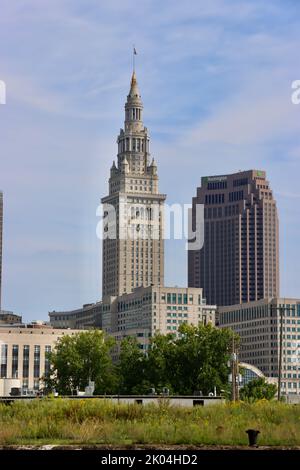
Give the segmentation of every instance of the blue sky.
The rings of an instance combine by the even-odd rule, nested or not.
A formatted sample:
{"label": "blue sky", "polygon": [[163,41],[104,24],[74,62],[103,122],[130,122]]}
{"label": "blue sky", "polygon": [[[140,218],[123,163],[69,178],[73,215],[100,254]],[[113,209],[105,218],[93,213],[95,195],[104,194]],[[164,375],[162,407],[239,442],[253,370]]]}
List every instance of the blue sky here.
{"label": "blue sky", "polygon": [[[3,281],[3,307],[22,313],[25,320],[47,319],[47,311],[73,308],[101,298],[101,244],[96,235],[96,209],[101,197],[107,193],[107,181],[111,164],[116,155],[116,137],[123,124],[123,108],[130,82],[132,43],[137,49],[137,74],[144,104],[144,120],[151,133],[151,151],[158,163],[161,192],[168,194],[168,203],[190,203],[202,176],[254,168],[265,169],[278,202],[280,225],[281,295],[300,297],[300,184],[300,106],[291,104],[291,82],[300,78],[299,53],[300,29],[300,5],[298,1],[212,0],[161,1],[103,0],[1,0],[0,29],[1,58],[0,77],[7,84],[7,104],[0,106],[0,148],[1,170],[0,187],[4,191],[5,209]],[[186,285],[186,254],[184,241],[166,242],[166,284],[171,285]]]}

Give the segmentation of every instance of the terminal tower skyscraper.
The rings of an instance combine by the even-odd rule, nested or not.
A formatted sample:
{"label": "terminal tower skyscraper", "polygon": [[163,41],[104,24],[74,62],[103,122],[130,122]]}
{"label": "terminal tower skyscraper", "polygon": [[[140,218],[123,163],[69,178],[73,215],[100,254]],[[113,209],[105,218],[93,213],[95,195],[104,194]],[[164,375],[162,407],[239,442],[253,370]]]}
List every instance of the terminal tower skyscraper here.
{"label": "terminal tower skyscraper", "polygon": [[157,167],[155,160],[150,158],[150,139],[148,130],[143,123],[143,106],[135,72],[132,75],[130,89],[125,106],[125,116],[124,129],[121,129],[117,141],[118,146],[117,163],[113,162],[110,172],[109,185],[109,194],[102,199],[104,213],[103,234],[103,265],[102,288],[103,297],[108,296],[116,296],[132,292],[136,287],[159,286],[164,286],[164,239],[163,235],[164,217],[164,202],[167,196],[159,193]]}

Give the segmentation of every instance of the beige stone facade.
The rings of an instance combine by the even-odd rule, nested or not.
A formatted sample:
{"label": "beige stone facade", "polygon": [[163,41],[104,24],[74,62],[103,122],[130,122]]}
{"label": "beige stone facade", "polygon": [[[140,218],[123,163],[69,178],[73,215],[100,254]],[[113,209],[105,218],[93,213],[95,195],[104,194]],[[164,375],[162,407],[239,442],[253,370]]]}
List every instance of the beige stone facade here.
{"label": "beige stone facade", "polygon": [[102,328],[102,320],[103,302],[97,302],[90,304],[85,304],[82,308],[76,309],[69,311],[55,311],[49,312],[49,317],[50,323],[53,328],[64,328],[79,329]]}
{"label": "beige stone facade", "polygon": [[24,389],[39,390],[42,386],[41,378],[47,371],[49,364],[46,358],[46,352],[53,350],[58,339],[66,335],[75,335],[79,330],[61,329],[55,329],[50,327],[35,325],[23,325],[19,327],[1,326],[0,329],[0,378],[15,379],[19,379],[21,387]]}
{"label": "beige stone facade", "polygon": [[10,311],[2,311],[4,310],[0,311],[0,325],[4,325],[9,324],[13,325],[14,324],[22,323],[22,316],[16,314]]}
{"label": "beige stone facade", "polygon": [[120,340],[127,336],[136,337],[142,349],[147,349],[149,342],[149,338],[157,333],[166,334],[170,333],[177,336],[179,326],[184,323],[196,325],[200,324],[210,324],[215,325],[215,318],[216,306],[206,305],[206,302],[202,295],[202,289],[158,286],[149,286],[151,287],[137,288],[133,293],[121,295],[113,301],[110,311],[103,315],[103,329],[108,333]]}
{"label": "beige stone facade", "polygon": [[101,302],[69,312],[49,312],[51,326],[85,329],[92,327],[98,327],[119,340],[127,336],[136,337],[142,348],[146,349],[149,342],[149,338],[158,332],[164,334],[172,333],[177,336],[179,326],[183,323],[198,325],[198,323],[215,325],[216,306],[207,305],[202,293],[202,289],[158,286],[138,287],[131,293],[120,296],[108,296]]}
{"label": "beige stone facade", "polygon": [[197,189],[197,195],[193,200],[193,227],[195,231],[196,217],[196,204],[204,204],[204,245],[199,251],[188,251],[188,285],[192,287],[202,287],[208,302],[222,306],[254,301],[265,298],[279,296],[279,235],[277,210],[275,201],[264,171],[251,170],[228,175],[203,177],[201,183],[201,187]]}
{"label": "beige stone facade", "polygon": [[282,349],[283,353],[282,360],[282,392],[288,394],[300,394],[300,299],[278,298],[270,298],[254,302],[223,307],[218,307],[218,321],[221,328],[228,327],[237,332],[240,336],[240,350],[239,357],[240,361],[246,362],[255,366],[261,370],[266,377],[278,377],[279,363],[281,317],[282,315]]}
{"label": "beige stone facade", "polygon": [[142,120],[143,107],[135,73],[133,73],[130,90],[125,107],[125,124],[118,137],[118,151],[117,164],[113,163],[110,174],[109,185],[109,195],[102,199],[104,213],[102,297],[119,295],[132,292],[137,286],[164,285],[164,272],[163,207],[166,196],[158,192],[158,181],[157,168],[154,158],[150,164],[150,139],[148,131]]}

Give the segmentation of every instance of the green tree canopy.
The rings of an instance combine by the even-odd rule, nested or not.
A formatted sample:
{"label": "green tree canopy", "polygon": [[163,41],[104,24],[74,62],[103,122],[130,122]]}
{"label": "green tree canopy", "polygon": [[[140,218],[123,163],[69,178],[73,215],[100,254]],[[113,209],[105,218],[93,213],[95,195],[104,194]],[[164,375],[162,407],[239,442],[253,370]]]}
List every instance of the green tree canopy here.
{"label": "green tree canopy", "polygon": [[119,392],[125,394],[136,394],[145,393],[149,387],[147,381],[145,372],[146,360],[146,356],[140,348],[136,338],[128,337],[122,341],[120,351],[119,361],[117,367],[119,382]]}
{"label": "green tree canopy", "polygon": [[86,332],[79,332],[73,336],[67,335],[59,339],[54,350],[48,355],[51,366],[50,375],[44,378],[46,389],[51,390],[55,389],[61,394],[70,394],[76,389],[83,390],[88,384],[90,380],[95,382],[95,393],[112,393],[115,389],[117,379],[112,362],[110,352],[115,343],[113,339],[106,336],[101,330],[93,330]]}
{"label": "green tree canopy", "polygon": [[264,399],[271,400],[275,397],[277,390],[276,384],[271,384],[267,383],[265,377],[260,377],[255,379],[254,379],[249,382],[241,389],[240,394],[241,399],[247,401],[255,401],[260,399]]}
{"label": "green tree canopy", "polygon": [[205,394],[214,391],[215,386],[219,394],[221,389],[225,390],[228,386],[228,361],[230,356],[232,341],[234,334],[230,329],[219,329],[209,325],[203,325],[195,326],[184,324],[180,328],[181,337],[176,342],[176,362],[173,366],[173,383],[176,387],[177,393],[186,394],[192,394],[195,390],[200,390]]}
{"label": "green tree canopy", "polygon": [[227,365],[230,355],[232,340],[234,333],[228,329],[218,329],[208,325],[191,326],[183,323],[179,329],[180,337],[176,338],[171,334],[165,335],[157,334],[151,340],[149,349],[146,355],[138,349],[138,344],[133,340],[126,339],[121,345],[121,351],[119,368],[122,379],[120,383],[120,393],[143,393],[152,386],[160,393],[164,387],[168,387],[171,393],[186,394],[192,394],[200,389],[205,394],[214,391],[215,386],[218,392],[228,389],[228,378],[229,370]]}

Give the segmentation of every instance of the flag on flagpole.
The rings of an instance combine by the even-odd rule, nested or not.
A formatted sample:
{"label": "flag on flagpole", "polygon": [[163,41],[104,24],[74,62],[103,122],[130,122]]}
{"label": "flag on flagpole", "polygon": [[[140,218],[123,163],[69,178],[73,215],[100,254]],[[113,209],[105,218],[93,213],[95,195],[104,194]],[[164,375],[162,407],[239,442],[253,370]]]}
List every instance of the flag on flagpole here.
{"label": "flag on flagpole", "polygon": [[134,46],[133,51],[134,55],[137,55],[137,52]]}

